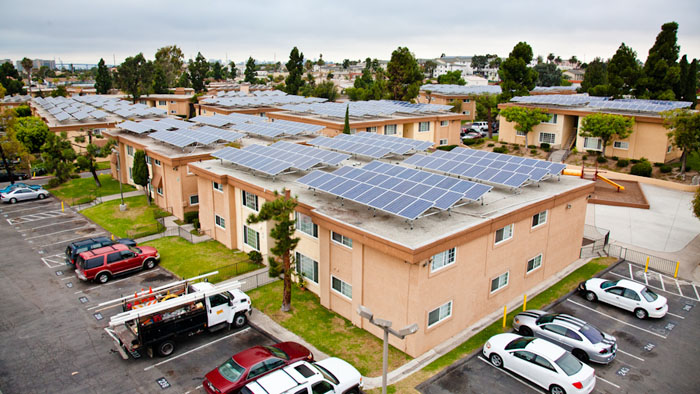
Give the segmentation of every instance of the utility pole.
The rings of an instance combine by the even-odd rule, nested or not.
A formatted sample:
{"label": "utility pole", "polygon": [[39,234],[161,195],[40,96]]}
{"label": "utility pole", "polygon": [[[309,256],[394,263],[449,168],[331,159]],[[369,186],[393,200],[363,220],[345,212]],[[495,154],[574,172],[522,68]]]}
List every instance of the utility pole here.
{"label": "utility pole", "polygon": [[[12,173],[12,171],[7,161],[7,159],[4,153],[4,148],[3,150],[2,145],[0,142],[0,155],[2,159],[3,163],[4,166],[8,174],[8,176],[10,180],[10,184],[14,184],[14,177]],[[0,136],[4,136],[5,134],[5,127],[4,125],[0,125]]]}

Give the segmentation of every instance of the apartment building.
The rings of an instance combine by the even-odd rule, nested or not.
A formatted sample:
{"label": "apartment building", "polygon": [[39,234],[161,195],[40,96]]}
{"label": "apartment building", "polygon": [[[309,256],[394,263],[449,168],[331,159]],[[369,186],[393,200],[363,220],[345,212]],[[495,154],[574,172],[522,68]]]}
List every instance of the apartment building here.
{"label": "apartment building", "polygon": [[341,134],[344,128],[345,109],[349,110],[349,124],[351,134],[362,131],[431,142],[436,146],[447,145],[456,145],[460,143],[461,120],[467,120],[466,115],[450,112],[451,107],[446,105],[426,104],[414,104],[397,101],[380,100],[378,101],[362,101],[342,103],[291,104],[283,107],[281,111],[269,113],[268,117],[274,120],[286,120],[306,123],[323,126],[322,133],[329,136]]}
{"label": "apartment building", "polygon": [[[362,198],[337,198],[339,192],[320,185],[310,189],[308,179],[318,177],[318,173],[302,171],[287,171],[271,177],[222,159],[189,163],[189,171],[196,174],[200,208],[200,224],[211,236],[228,247],[248,252],[255,250],[267,257],[274,241],[268,236],[272,223],[246,224],[246,217],[258,212],[265,202],[275,198],[273,192],[286,188],[299,200],[295,215],[299,243],[294,253],[297,271],[305,277],[308,289],[318,295],[322,305],[379,337],[383,333],[356,314],[359,305],[366,305],[378,316],[390,320],[399,327],[415,323],[419,326],[418,332],[402,340],[390,337],[391,344],[415,358],[450,338],[487,315],[495,312],[566,268],[579,257],[588,195],[593,192],[593,183],[576,177],[558,176],[524,187],[517,191],[495,187],[474,202],[467,203],[463,200],[447,210],[430,209],[414,219],[388,213],[392,208],[372,209],[372,203],[361,203]],[[346,158],[339,166],[328,167],[322,173],[363,171],[378,163]],[[390,174],[416,174],[421,172],[392,159]]]}
{"label": "apartment building", "polygon": [[501,93],[501,88],[497,85],[464,85],[432,84],[422,85],[417,99],[419,103],[429,103],[443,105],[450,105],[455,101],[462,100],[461,113],[467,117],[466,120],[471,121],[475,120],[477,115],[475,97],[481,94],[493,94],[497,95]]}
{"label": "apartment building", "polygon": [[[192,100],[195,94],[175,93],[173,94],[151,94],[147,96],[143,96],[139,97],[138,102],[151,108],[156,108],[161,109],[166,112],[169,116],[178,116],[186,119],[192,116],[193,105]],[[132,101],[131,98],[125,96],[124,100]]]}
{"label": "apartment building", "polygon": [[[652,162],[665,163],[679,158],[682,152],[673,146],[667,134],[669,130],[664,127],[662,112],[676,108],[686,108],[690,106],[690,102],[628,99],[613,100],[603,97],[596,97],[585,95],[546,95],[515,97],[508,103],[500,104],[499,109],[511,106],[521,106],[535,108],[540,108],[550,114],[550,119],[534,127],[528,136],[530,144],[548,143],[554,148],[570,149],[576,147],[578,151],[592,151],[603,152],[602,139],[593,137],[585,137],[581,135],[582,120],[585,116],[596,113],[608,113],[626,116],[634,119],[632,133],[625,139],[611,141],[605,150],[606,156],[633,159],[646,158]],[[511,143],[525,144],[525,135],[515,130],[515,125],[500,117],[499,141]]]}
{"label": "apartment building", "polygon": [[327,99],[289,95],[281,91],[273,90],[257,90],[248,92],[231,90],[232,91],[219,91],[213,96],[204,96],[200,97],[199,102],[194,105],[196,116],[211,116],[216,114],[227,115],[234,113],[261,116],[266,116],[272,112],[279,111],[281,107],[289,104],[310,103],[314,103],[326,101]]}

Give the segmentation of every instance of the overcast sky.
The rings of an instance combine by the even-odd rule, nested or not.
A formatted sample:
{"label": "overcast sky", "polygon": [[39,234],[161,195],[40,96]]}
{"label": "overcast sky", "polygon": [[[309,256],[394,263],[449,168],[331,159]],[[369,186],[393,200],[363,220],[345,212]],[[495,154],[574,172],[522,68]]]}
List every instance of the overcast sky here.
{"label": "overcast sky", "polygon": [[674,20],[679,23],[678,41],[682,54],[688,54],[689,58],[700,58],[700,0],[592,0],[575,2],[544,0],[456,1],[308,0],[194,0],[140,0],[94,1],[0,0],[3,17],[0,26],[0,58],[20,59],[24,57],[61,60],[65,63],[96,63],[102,57],[109,64],[140,52],[152,59],[157,48],[175,43],[183,50],[186,58],[194,57],[199,50],[208,59],[243,61],[251,56],[258,60],[286,62],[292,47],[297,46],[307,58],[316,59],[321,53],[326,61],[372,58],[389,59],[393,50],[406,45],[418,58],[493,53],[506,57],[517,41],[525,41],[532,46],[535,55],[546,55],[551,52],[566,59],[575,54],[580,60],[590,61],[597,56],[610,58],[622,41],[636,50],[641,60],[645,59],[663,23]]}

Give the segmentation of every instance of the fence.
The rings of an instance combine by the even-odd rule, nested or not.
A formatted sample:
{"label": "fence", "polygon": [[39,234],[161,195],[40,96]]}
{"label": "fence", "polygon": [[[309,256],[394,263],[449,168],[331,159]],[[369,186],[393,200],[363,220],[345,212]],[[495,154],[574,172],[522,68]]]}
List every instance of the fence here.
{"label": "fence", "polygon": [[617,245],[610,244],[605,247],[606,254],[612,257],[617,257],[625,260],[634,263],[644,266],[646,265],[647,259],[649,259],[649,268],[671,275],[675,275],[676,266],[677,262],[675,261],[651,255],[638,251]]}
{"label": "fence", "polygon": [[246,277],[238,278],[236,279],[243,282],[241,286],[241,290],[245,292],[249,291],[261,286],[280,280],[279,278],[270,277],[267,270],[263,272],[259,272]]}
{"label": "fence", "polygon": [[609,230],[599,228],[589,225],[584,225],[584,243],[587,243],[581,247],[580,254],[580,258],[599,256],[602,254],[606,253],[605,248],[609,241]]}

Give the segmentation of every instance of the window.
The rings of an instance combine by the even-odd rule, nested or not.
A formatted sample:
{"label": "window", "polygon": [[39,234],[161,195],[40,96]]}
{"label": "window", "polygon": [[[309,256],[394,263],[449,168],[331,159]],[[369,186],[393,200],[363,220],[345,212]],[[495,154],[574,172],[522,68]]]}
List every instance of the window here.
{"label": "window", "polygon": [[215,215],[215,224],[219,227],[223,229],[225,229],[225,219],[219,216],[220,215]]}
{"label": "window", "polygon": [[157,187],[156,191],[158,194],[162,196],[163,195],[163,191],[162,187]]}
{"label": "window", "polygon": [[546,210],[534,215],[532,218],[532,228],[533,228],[537,227],[546,223],[547,216],[547,212]]}
{"label": "window", "polygon": [[318,284],[318,262],[296,251],[296,266],[297,272],[309,280],[313,282]]}
{"label": "window", "polygon": [[467,103],[471,102],[470,101],[470,99],[466,99],[462,102]]}
{"label": "window", "polygon": [[259,233],[248,226],[244,225],[244,243],[258,251],[260,250]]}
{"label": "window", "polygon": [[546,330],[562,336],[566,336],[566,331],[568,330],[564,327],[556,324],[548,324],[543,327]]}
{"label": "window", "polygon": [[513,224],[510,224],[496,231],[495,242],[497,244],[498,244],[513,237]]}
{"label": "window", "polygon": [[538,355],[537,355],[534,360],[534,364],[538,365],[546,369],[556,372],[555,368],[548,361],[542,357]]}
{"label": "window", "polygon": [[145,156],[146,163],[150,165],[151,163],[152,165],[152,160],[149,156]]}
{"label": "window", "polygon": [[331,234],[332,240],[343,245],[347,247],[352,248],[352,239],[346,237],[341,234],[335,232],[331,232]]}
{"label": "window", "polygon": [[127,155],[132,156],[133,156],[134,152],[134,148],[131,146],[128,145],[126,146],[127,150]]}
{"label": "window", "polygon": [[607,292],[618,296],[622,296],[624,291],[624,289],[620,287],[614,287],[612,288],[605,291]]}
{"label": "window", "polygon": [[320,382],[313,384],[311,390],[312,390],[312,394],[322,394],[334,392],[334,388],[333,387],[330,383],[324,380],[320,381]]}
{"label": "window", "polygon": [[257,195],[244,191],[242,191],[242,195],[243,205],[255,211],[258,211],[258,199]]}
{"label": "window", "polygon": [[263,361],[253,366],[248,374],[247,379],[251,379],[258,376],[263,374],[263,373],[267,372],[267,367],[265,366],[265,362]]}
{"label": "window", "polygon": [[163,100],[159,100],[158,103],[159,106],[163,106],[167,105],[167,101]]}
{"label": "window", "polygon": [[553,124],[557,123],[557,114],[549,114],[549,116],[550,116],[548,120],[542,123],[549,123]]}
{"label": "window", "polygon": [[670,154],[672,150],[672,146],[670,144],[667,148],[667,155],[669,152]]}
{"label": "window", "polygon": [[128,173],[129,179],[132,179],[133,181],[132,171],[132,167],[129,167],[128,169]]}
{"label": "window", "polygon": [[468,111],[463,111],[461,112],[465,115],[470,115],[470,111],[466,110]]}
{"label": "window", "polygon": [[594,137],[585,137],[584,140],[584,148],[588,150],[602,150],[602,141],[600,138]]}
{"label": "window", "polygon": [[440,124],[441,127],[447,127],[449,125],[449,121],[441,121]]}
{"label": "window", "polygon": [[419,127],[418,131],[421,132],[426,132],[430,131],[430,122],[419,122]]}
{"label": "window", "polygon": [[199,200],[198,195],[192,195],[190,196],[189,197],[189,203],[192,207],[192,205],[197,205],[199,204]]}
{"label": "window", "polygon": [[332,282],[332,289],[346,297],[350,299],[352,299],[352,286],[349,284],[333,276],[331,276]]}
{"label": "window", "polygon": [[614,141],[613,146],[618,149],[622,149],[626,150],[629,149],[629,144],[628,142],[618,141]]}
{"label": "window", "polygon": [[555,142],[556,137],[554,133],[546,133],[542,132],[540,133],[539,134],[539,142],[542,143],[554,144]]}
{"label": "window", "polygon": [[539,254],[539,255],[531,259],[527,262],[527,273],[528,273],[540,267],[542,262],[542,254]]}
{"label": "window", "polygon": [[450,301],[429,312],[428,317],[428,328],[451,316],[452,308],[452,301]]}
{"label": "window", "polygon": [[188,164],[186,167],[186,174],[189,175],[194,175],[191,171],[191,170]]}
{"label": "window", "polygon": [[633,290],[629,289],[625,289],[623,293],[623,296],[626,298],[636,301],[641,301],[641,300],[638,294]]}
{"label": "window", "polygon": [[385,125],[384,128],[384,134],[387,135],[395,135],[397,132],[397,126],[396,124],[392,124],[390,125]]}
{"label": "window", "polygon": [[157,159],[153,159],[153,163],[157,166],[161,166],[161,161]]}
{"label": "window", "polygon": [[213,182],[213,188],[218,191],[223,192],[223,185],[217,182]]}
{"label": "window", "polygon": [[526,136],[527,133],[526,133],[522,131],[516,131],[516,135],[519,136],[524,136],[522,137]]}
{"label": "window", "polygon": [[377,128],[376,126],[374,127],[368,127],[366,128],[366,132],[370,132],[375,133],[377,132]]}
{"label": "window", "polygon": [[295,228],[300,231],[315,238],[318,238],[318,226],[312,221],[311,217],[295,211]]}
{"label": "window", "polygon": [[85,269],[89,269],[96,268],[102,266],[104,262],[104,258],[101,256],[93,258],[92,258],[85,261],[85,265],[84,267]]}
{"label": "window", "polygon": [[214,307],[228,303],[229,299],[225,296],[222,294],[216,294],[214,295],[209,297],[210,307]]}
{"label": "window", "polygon": [[120,252],[116,252],[114,253],[110,253],[107,257],[107,264],[109,264],[117,262],[122,260],[122,256]]}
{"label": "window", "polygon": [[175,101],[173,100],[170,101],[171,104],[175,104]]}
{"label": "window", "polygon": [[352,134],[356,134],[357,132],[358,131],[354,128],[351,128],[350,131],[351,136]]}
{"label": "window", "polygon": [[171,110],[170,113],[172,114],[176,114],[176,110]]}
{"label": "window", "polygon": [[438,270],[454,263],[455,262],[456,248],[452,248],[440,253],[434,255],[431,259],[431,272]]}
{"label": "window", "polygon": [[439,144],[440,145],[446,145],[448,144],[448,140],[446,139],[440,139]]}
{"label": "window", "polygon": [[499,276],[493,279],[492,278],[491,287],[491,293],[492,293],[506,286],[507,286],[509,277],[509,272],[505,272]]}

